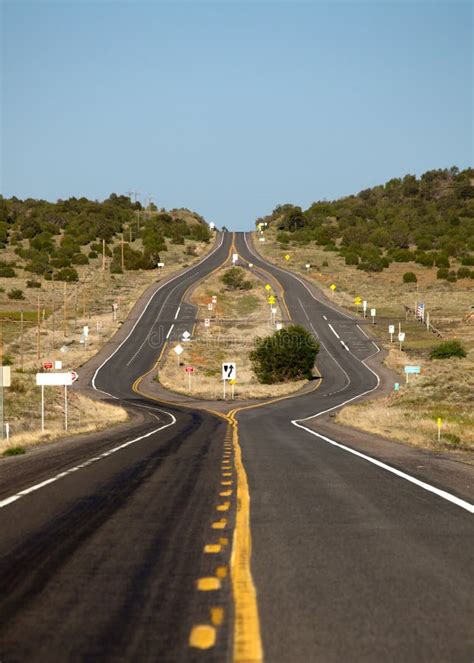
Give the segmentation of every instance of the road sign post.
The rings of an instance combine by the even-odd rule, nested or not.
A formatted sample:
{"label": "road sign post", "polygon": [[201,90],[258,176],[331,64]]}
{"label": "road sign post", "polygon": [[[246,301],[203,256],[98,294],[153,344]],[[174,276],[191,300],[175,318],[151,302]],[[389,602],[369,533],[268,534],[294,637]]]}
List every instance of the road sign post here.
{"label": "road sign post", "polygon": [[402,351],[402,345],[405,340],[405,332],[403,332],[399,331],[398,335],[399,347],[400,351]]}
{"label": "road sign post", "polygon": [[178,344],[173,349],[177,356],[177,361],[179,367],[180,361],[180,356],[184,350],[182,346]]}
{"label": "road sign post", "polygon": [[367,306],[367,301],[365,300],[364,299],[362,303],[363,311],[363,315],[364,319],[366,318]]}
{"label": "road sign post", "polygon": [[420,374],[421,370],[421,366],[414,366],[408,365],[404,367],[404,371],[406,376],[406,382],[408,385],[409,375],[412,374]]}
{"label": "road sign post", "polygon": [[370,311],[372,319],[372,324],[375,325],[376,310],[375,308],[371,308],[371,311]]}
{"label": "road sign post", "polygon": [[395,326],[391,324],[391,325],[388,326],[388,330],[390,337],[390,341],[392,344],[393,340],[393,335],[395,332]]}
{"label": "road sign post", "polygon": [[437,419],[437,434],[438,442],[442,441],[441,440],[441,434],[442,420],[439,416]]}
{"label": "road sign post", "polygon": [[65,431],[68,427],[68,412],[67,391],[67,387],[72,385],[78,378],[77,372],[73,371],[68,372],[56,373],[36,373],[36,384],[41,387],[41,431],[44,432],[45,426],[45,415],[44,392],[44,386],[64,386],[65,390],[64,395],[64,419]]}
{"label": "road sign post", "polygon": [[234,380],[235,382],[236,374],[236,362],[223,362],[222,365],[223,394],[224,401],[226,398],[226,382]]}
{"label": "road sign post", "polygon": [[188,375],[188,390],[191,391],[191,377],[194,372],[194,367],[190,366],[186,366],[188,367],[185,367],[185,371]]}

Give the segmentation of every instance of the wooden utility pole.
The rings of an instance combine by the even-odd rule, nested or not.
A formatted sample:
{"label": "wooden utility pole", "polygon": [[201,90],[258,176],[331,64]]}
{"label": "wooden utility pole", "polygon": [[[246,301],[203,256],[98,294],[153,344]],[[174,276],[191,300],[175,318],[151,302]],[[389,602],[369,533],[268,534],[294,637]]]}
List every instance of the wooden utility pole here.
{"label": "wooden utility pole", "polygon": [[52,283],[52,348],[54,351],[55,345],[55,299],[54,280]]}
{"label": "wooden utility pole", "polygon": [[4,395],[3,372],[3,322],[4,321],[0,320],[0,371],[2,372],[0,380],[0,436],[2,440],[4,436]]}
{"label": "wooden utility pole", "polygon": [[37,302],[37,358],[39,361],[41,354],[41,321],[40,300],[40,296],[38,293]]}
{"label": "wooden utility pole", "polygon": [[85,286],[84,284],[82,293],[83,305],[83,319],[85,322],[86,318],[86,291]]}
{"label": "wooden utility pole", "polygon": [[105,271],[105,239],[103,239],[102,242],[102,271]]}
{"label": "wooden utility pole", "polygon": [[63,312],[64,334],[65,339],[68,335],[67,318],[67,284],[68,283],[64,282],[64,293]]}
{"label": "wooden utility pole", "polygon": [[124,259],[124,236],[122,232],[121,239],[121,268],[123,272],[125,268]]}
{"label": "wooden utility pole", "polygon": [[20,363],[21,370],[23,373],[24,367],[24,316],[23,309],[20,314],[20,358],[21,356]]}

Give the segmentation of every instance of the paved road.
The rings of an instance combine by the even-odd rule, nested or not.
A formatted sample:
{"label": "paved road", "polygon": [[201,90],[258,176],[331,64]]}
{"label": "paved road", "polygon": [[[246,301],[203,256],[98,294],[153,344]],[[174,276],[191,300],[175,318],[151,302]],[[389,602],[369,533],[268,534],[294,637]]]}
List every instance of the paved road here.
{"label": "paved road", "polygon": [[[88,440],[41,449],[11,462],[0,462],[0,662],[18,661],[160,661],[170,662],[202,660],[202,652],[189,647],[190,631],[196,623],[210,623],[210,609],[217,624],[224,615],[215,646],[206,653],[206,661],[228,660],[231,649],[231,607],[229,579],[223,577],[219,593],[196,591],[196,581],[229,566],[230,544],[222,544],[220,552],[204,554],[204,547],[231,533],[233,518],[232,504],[226,514],[228,525],[224,531],[210,528],[220,515],[215,508],[222,503],[221,467],[227,423],[205,412],[193,412],[161,405],[141,399],[130,389],[134,381],[154,363],[172,324],[171,341],[192,325],[193,309],[180,303],[187,288],[226,260],[231,244],[231,235],[219,236],[217,250],[201,264],[157,289],[129,337],[115,348],[115,354],[96,375],[94,385],[142,415],[129,431],[126,427],[97,435],[92,445]],[[40,487],[37,483],[56,476],[57,480]],[[37,486],[38,490],[22,495],[21,491]]]}
{"label": "paved road", "polygon": [[[363,362],[377,349],[355,322],[318,295],[315,299],[300,278],[271,266],[256,256],[244,234],[236,235],[237,252],[249,262],[270,272],[282,283],[291,318],[316,334],[322,346],[317,362],[324,380],[314,394],[239,413],[240,442],[250,486],[253,553],[252,566],[258,597],[263,644],[267,662],[286,663],[361,661],[472,661],[474,657],[473,546],[472,513],[292,424],[292,420],[306,418],[376,387],[377,378]],[[317,418],[299,424],[317,431]]]}
{"label": "paved road", "polygon": [[[152,366],[168,335],[172,341],[193,324],[193,308],[180,302],[187,288],[227,259],[233,236],[223,235],[215,252],[203,263],[157,288],[145,310],[118,334],[113,357],[95,374],[94,387],[137,413],[133,425],[66,444],[57,444],[0,464],[0,661],[15,661],[226,661],[232,659],[233,603],[228,574],[236,495],[223,499],[229,481],[223,458],[230,434],[226,422],[210,414],[147,401],[130,389],[135,380]],[[377,377],[363,361],[378,350],[353,320],[315,297],[298,278],[270,266],[253,254],[242,233],[234,239],[239,255],[275,275],[284,287],[289,316],[317,334],[323,348],[317,363],[323,377],[313,393],[238,414],[241,447],[250,484],[253,548],[252,569],[257,591],[263,645],[268,663],[322,661],[472,661],[472,516],[455,504],[314,435],[318,419],[291,423],[335,406],[377,386]],[[214,624],[216,645],[204,651],[189,647],[189,635],[197,624]],[[197,591],[197,579],[220,576],[220,591]],[[212,528],[217,518],[223,529]],[[204,552],[211,543],[215,552]]]}

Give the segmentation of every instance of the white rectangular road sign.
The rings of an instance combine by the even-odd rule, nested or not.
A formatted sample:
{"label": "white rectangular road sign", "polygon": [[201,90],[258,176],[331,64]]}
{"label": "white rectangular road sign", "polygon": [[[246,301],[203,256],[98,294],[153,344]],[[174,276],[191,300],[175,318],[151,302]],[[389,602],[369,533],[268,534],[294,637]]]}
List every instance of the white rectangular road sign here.
{"label": "white rectangular road sign", "polygon": [[10,366],[4,366],[3,365],[2,370],[1,379],[0,377],[1,382],[0,386],[3,387],[10,387],[11,385],[11,371]]}
{"label": "white rectangular road sign", "polygon": [[398,336],[398,340],[401,342],[403,342],[405,339],[405,332],[399,332]]}
{"label": "white rectangular road sign", "polygon": [[73,376],[71,372],[53,373],[36,373],[36,386],[71,386],[73,383]]}
{"label": "white rectangular road sign", "polygon": [[394,334],[395,332],[395,325],[389,325],[388,331],[389,329],[389,334]]}
{"label": "white rectangular road sign", "polygon": [[209,327],[210,325],[210,320],[209,318],[205,318],[204,321],[204,325],[205,327]]}
{"label": "white rectangular road sign", "polygon": [[233,380],[236,378],[236,363],[232,362],[226,362],[222,363],[222,378],[224,381]]}
{"label": "white rectangular road sign", "polygon": [[232,262],[234,263],[238,261],[238,257],[239,257],[237,253],[233,253],[232,258]]}

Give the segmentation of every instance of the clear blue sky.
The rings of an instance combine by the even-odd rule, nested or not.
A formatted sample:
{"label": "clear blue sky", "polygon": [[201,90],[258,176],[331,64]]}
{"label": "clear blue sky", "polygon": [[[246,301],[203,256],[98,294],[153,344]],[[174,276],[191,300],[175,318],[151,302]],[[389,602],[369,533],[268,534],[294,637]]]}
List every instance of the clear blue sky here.
{"label": "clear blue sky", "polygon": [[404,174],[457,165],[462,168],[472,164],[473,79],[472,74],[473,38],[472,4],[453,2],[326,3],[180,2],[63,2],[4,2],[2,20],[2,193],[6,196],[56,198],[81,195],[102,199],[112,192],[123,193],[131,189],[153,195],[159,207],[186,206],[203,214],[206,218],[231,229],[250,229],[257,217],[288,201],[307,207],[313,200],[338,197]]}

